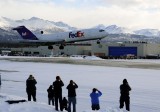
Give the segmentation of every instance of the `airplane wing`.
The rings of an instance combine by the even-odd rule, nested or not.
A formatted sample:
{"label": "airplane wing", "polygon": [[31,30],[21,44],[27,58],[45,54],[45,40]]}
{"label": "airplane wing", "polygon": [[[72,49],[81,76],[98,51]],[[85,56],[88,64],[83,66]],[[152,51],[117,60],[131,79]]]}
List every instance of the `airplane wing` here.
{"label": "airplane wing", "polygon": [[47,41],[43,40],[45,41],[41,40],[22,40],[18,42],[25,44],[29,43],[33,45],[42,46],[47,46],[57,44],[61,44],[65,43],[65,40],[61,39],[53,41]]}

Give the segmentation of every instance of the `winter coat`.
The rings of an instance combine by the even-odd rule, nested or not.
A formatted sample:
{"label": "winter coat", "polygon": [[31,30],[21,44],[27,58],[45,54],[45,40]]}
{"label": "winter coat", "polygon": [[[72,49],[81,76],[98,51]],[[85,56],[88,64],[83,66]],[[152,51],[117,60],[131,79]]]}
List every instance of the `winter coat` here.
{"label": "winter coat", "polygon": [[127,84],[129,83],[124,84],[120,85],[120,92],[122,96],[129,96],[129,91],[131,91],[131,87]]}
{"label": "winter coat", "polygon": [[55,97],[56,96],[62,95],[62,86],[64,86],[64,83],[61,81],[57,81],[57,80],[54,82],[53,83],[55,93]]}
{"label": "winter coat", "polygon": [[55,94],[54,90],[51,85],[47,90],[48,94],[48,98],[52,98],[56,95]]}
{"label": "winter coat", "polygon": [[67,107],[68,102],[66,98],[63,98],[62,102],[62,106],[65,107]]}
{"label": "winter coat", "polygon": [[99,97],[103,94],[99,91],[97,92],[92,92],[90,95],[91,99],[91,103],[94,104],[99,104]]}
{"label": "winter coat", "polygon": [[66,87],[68,90],[68,97],[75,97],[76,95],[76,90],[74,89],[78,88],[78,85],[76,84],[70,84]]}
{"label": "winter coat", "polygon": [[26,90],[28,92],[36,91],[36,86],[34,86],[38,83],[37,82],[35,79],[31,79],[29,77],[26,81],[26,87],[27,85]]}

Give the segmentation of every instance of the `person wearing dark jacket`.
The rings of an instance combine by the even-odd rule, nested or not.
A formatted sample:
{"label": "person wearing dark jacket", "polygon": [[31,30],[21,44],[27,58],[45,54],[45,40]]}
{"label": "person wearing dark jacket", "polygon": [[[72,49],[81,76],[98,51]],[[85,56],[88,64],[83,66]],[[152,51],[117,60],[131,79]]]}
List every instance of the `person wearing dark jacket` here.
{"label": "person wearing dark jacket", "polygon": [[56,76],[56,81],[53,82],[53,86],[55,91],[55,110],[58,111],[58,100],[59,102],[61,112],[62,110],[62,105],[61,107],[62,97],[62,88],[64,85],[63,81],[61,80],[60,76]]}
{"label": "person wearing dark jacket", "polygon": [[120,100],[120,109],[123,108],[125,102],[126,110],[130,111],[130,102],[129,91],[131,91],[131,87],[129,85],[126,78],[125,80],[124,78],[123,82],[124,83],[120,85],[120,95],[121,93]]}
{"label": "person wearing dark jacket", "polygon": [[102,94],[102,92],[95,88],[93,88],[91,95],[90,93],[91,100],[92,106],[91,104],[92,110],[99,110],[100,108],[99,102],[99,98]]}
{"label": "person wearing dark jacket", "polygon": [[72,80],[70,80],[70,82],[68,86],[65,88],[68,89],[68,100],[69,104],[68,108],[68,112],[71,112],[71,102],[73,105],[73,112],[76,112],[76,90],[78,87],[78,85]]}
{"label": "person wearing dark jacket", "polygon": [[62,110],[62,112],[64,108],[67,112],[68,108],[68,102],[66,98],[67,97],[63,97],[62,104],[61,102]]}
{"label": "person wearing dark jacket", "polygon": [[31,97],[33,97],[33,101],[37,102],[36,101],[36,86],[34,86],[38,83],[37,82],[31,74],[28,79],[26,81],[26,90],[28,97],[28,101],[31,101]]}
{"label": "person wearing dark jacket", "polygon": [[48,94],[48,104],[50,105],[52,101],[52,105],[54,105],[54,100],[55,94],[54,89],[52,85],[51,84],[47,90]]}

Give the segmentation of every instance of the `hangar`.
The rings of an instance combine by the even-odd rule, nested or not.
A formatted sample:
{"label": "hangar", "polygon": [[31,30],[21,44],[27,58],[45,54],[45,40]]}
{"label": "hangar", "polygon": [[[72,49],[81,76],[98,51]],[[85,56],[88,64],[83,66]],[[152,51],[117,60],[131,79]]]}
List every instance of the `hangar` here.
{"label": "hangar", "polygon": [[131,41],[127,42],[122,42],[110,43],[106,43],[99,45],[93,44],[92,47],[92,53],[93,55],[102,56],[102,57],[104,56],[118,58],[129,56],[134,56],[136,58],[144,58],[159,57],[160,53],[160,44],[153,43],[141,42],[136,41],[130,42]]}
{"label": "hangar", "polygon": [[129,54],[133,54],[131,55],[137,56],[137,47],[131,47],[125,46],[127,47],[123,46],[125,47],[121,46],[123,47],[115,46],[109,46],[108,49],[108,55],[111,56],[123,56]]}
{"label": "hangar", "polygon": [[11,55],[18,55],[33,56],[44,56],[42,57],[48,56],[46,57],[51,56],[57,56],[62,55],[60,56],[64,55],[62,56],[78,55],[91,55],[91,44],[85,43],[87,44],[68,45],[63,48],[65,49],[59,49],[59,46],[54,45],[52,50],[48,49],[48,46],[42,46],[31,48],[33,47],[25,48],[11,48],[12,53],[14,53]]}
{"label": "hangar", "polygon": [[[21,55],[21,54],[29,56],[54,56],[63,55],[67,56],[72,55],[94,55],[106,58],[124,58],[127,56],[131,56],[135,58],[158,58],[160,54],[160,44],[155,43],[151,43],[134,41],[133,42],[127,41],[129,42],[102,42],[101,44],[97,44],[96,42],[81,44],[73,45],[75,44],[67,45],[63,50],[59,50],[59,47],[55,45],[53,50],[49,50],[47,46],[43,46],[34,48],[11,48],[11,51],[12,55],[15,54]],[[4,53],[4,49],[1,49],[1,53],[3,51]]]}

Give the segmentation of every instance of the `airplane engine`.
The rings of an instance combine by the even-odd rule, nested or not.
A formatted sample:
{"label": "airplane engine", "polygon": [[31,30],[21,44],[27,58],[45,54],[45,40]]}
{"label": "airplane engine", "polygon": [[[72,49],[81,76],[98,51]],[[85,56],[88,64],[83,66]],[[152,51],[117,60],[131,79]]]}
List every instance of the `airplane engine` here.
{"label": "airplane engine", "polygon": [[97,43],[98,44],[100,44],[100,40],[98,38]]}

